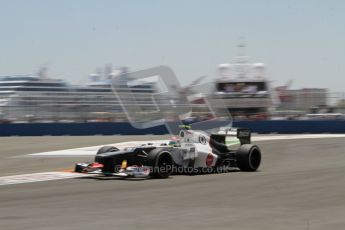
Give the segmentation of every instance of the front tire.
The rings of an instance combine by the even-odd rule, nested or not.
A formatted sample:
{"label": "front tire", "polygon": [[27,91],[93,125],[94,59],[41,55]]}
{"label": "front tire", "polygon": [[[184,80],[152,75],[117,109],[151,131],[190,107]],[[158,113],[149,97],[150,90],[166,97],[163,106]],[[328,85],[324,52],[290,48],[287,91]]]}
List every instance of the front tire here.
{"label": "front tire", "polygon": [[173,159],[170,152],[162,149],[154,149],[149,152],[149,153],[147,157],[148,163],[148,165],[152,167],[151,172],[152,177],[155,178],[168,178],[171,174],[173,170],[173,163],[174,165]]}
{"label": "front tire", "polygon": [[119,149],[113,146],[105,146],[101,147],[97,152],[96,155],[103,154],[101,153],[114,152],[119,151]]}
{"label": "front tire", "polygon": [[261,151],[258,146],[249,144],[243,144],[245,145],[241,145],[237,153],[236,152],[236,157],[237,165],[241,171],[246,171],[248,172],[257,171],[261,163]]}

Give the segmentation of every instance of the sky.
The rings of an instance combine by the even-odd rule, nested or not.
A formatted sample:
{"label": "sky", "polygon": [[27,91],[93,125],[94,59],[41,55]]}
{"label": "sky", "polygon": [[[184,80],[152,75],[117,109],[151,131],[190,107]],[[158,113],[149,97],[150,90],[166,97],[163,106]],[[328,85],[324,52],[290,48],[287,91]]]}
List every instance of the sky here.
{"label": "sky", "polygon": [[345,91],[345,1],[339,0],[302,0],[237,0],[210,0],[206,1],[198,0],[121,0],[0,0],[0,75],[36,73],[40,66],[46,66],[50,77],[62,78],[72,83],[80,84],[88,82],[88,75],[109,62],[115,67],[128,66],[132,70],[140,70],[159,65],[166,65],[171,67],[183,85],[202,75],[208,76],[208,80],[215,79],[217,72],[217,66],[222,63],[229,63],[236,54],[239,37],[244,37],[247,46],[246,52],[252,62],[264,62],[267,66],[267,76],[275,86],[282,85],[290,79],[294,80],[292,88],[313,87],[329,88],[333,91]]}

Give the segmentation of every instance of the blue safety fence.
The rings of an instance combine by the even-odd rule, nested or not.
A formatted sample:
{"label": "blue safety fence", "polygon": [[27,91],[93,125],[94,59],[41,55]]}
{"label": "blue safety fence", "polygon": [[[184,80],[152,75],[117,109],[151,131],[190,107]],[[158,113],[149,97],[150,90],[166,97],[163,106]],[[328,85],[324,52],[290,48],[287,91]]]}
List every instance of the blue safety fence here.
{"label": "blue safety fence", "polygon": [[[0,136],[34,136],[51,135],[53,136],[68,135],[80,136],[85,135],[138,135],[153,134],[157,135],[168,134],[167,129],[163,126],[145,129],[136,129],[126,122],[121,122],[113,123],[110,122],[106,123],[34,123],[0,124]],[[233,123],[234,127],[239,127],[250,128],[252,132],[264,134],[274,133],[287,134],[314,133],[345,133],[345,120],[310,120],[306,121],[294,120],[269,120],[265,121],[237,121]]]}
{"label": "blue safety fence", "polygon": [[158,135],[167,133],[166,127],[162,126],[145,129],[136,129],[126,122],[110,123],[105,123],[39,123],[33,124],[29,123],[15,124],[0,124],[0,136],[34,136],[51,135],[55,136],[66,135],[80,136],[87,135],[135,135],[154,134]]}
{"label": "blue safety fence", "polygon": [[234,122],[234,126],[238,127],[249,128],[253,131],[252,132],[263,134],[277,133],[282,134],[291,134],[314,133],[345,133],[345,120],[308,120],[304,121],[300,120],[268,120],[264,121],[246,121]]}

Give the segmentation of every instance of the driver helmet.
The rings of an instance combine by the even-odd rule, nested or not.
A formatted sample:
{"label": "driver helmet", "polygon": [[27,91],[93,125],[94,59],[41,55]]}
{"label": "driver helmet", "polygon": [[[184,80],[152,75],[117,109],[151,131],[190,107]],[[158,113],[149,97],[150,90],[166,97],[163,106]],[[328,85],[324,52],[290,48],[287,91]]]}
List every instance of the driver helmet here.
{"label": "driver helmet", "polygon": [[171,138],[168,145],[174,147],[179,145],[179,139],[175,136],[171,137]]}

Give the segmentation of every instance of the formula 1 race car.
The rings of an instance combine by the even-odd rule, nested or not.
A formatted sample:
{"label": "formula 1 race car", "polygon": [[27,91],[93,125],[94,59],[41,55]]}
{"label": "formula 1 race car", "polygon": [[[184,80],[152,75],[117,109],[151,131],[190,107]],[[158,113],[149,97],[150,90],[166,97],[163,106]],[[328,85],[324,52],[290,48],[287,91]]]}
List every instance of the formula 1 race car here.
{"label": "formula 1 race car", "polygon": [[[148,143],[137,146],[120,149],[114,146],[105,146],[99,149],[95,157],[95,163],[77,163],[75,167],[75,172],[99,174],[106,176],[144,178],[152,177],[155,178],[167,178],[173,173],[193,174],[198,173],[223,172],[231,168],[237,168],[242,171],[255,171],[259,168],[261,161],[261,152],[258,146],[251,144],[251,133],[249,129],[237,128],[233,128],[219,131],[210,135],[202,131],[192,130],[188,128],[183,128],[177,137],[169,141],[154,144]],[[236,139],[239,146],[237,149],[230,149],[226,142],[228,138]]]}

